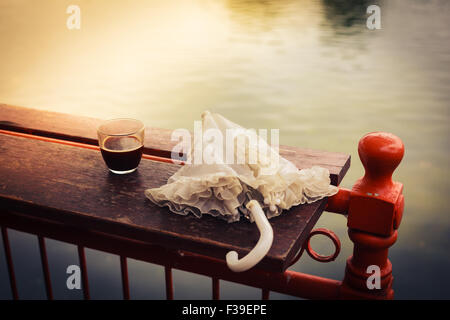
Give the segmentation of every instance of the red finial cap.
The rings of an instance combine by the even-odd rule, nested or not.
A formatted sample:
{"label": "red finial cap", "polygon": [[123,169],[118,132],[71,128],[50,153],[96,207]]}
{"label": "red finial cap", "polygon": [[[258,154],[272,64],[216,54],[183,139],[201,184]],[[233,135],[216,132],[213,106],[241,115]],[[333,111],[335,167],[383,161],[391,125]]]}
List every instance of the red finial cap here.
{"label": "red finial cap", "polygon": [[391,235],[400,223],[404,202],[402,194],[403,184],[392,181],[392,175],[394,171],[400,163],[404,154],[404,146],[400,138],[392,134],[383,132],[374,132],[366,135],[359,141],[358,152],[365,169],[365,175],[355,183],[352,189],[348,213],[348,224],[349,228],[379,235],[387,236]]}
{"label": "red finial cap", "polygon": [[366,135],[360,140],[358,147],[358,153],[366,171],[363,179],[362,184],[370,184],[377,187],[384,185],[387,187],[392,185],[392,175],[394,171],[400,163],[404,154],[404,146],[402,140],[398,137],[390,133],[382,132],[374,132]]}

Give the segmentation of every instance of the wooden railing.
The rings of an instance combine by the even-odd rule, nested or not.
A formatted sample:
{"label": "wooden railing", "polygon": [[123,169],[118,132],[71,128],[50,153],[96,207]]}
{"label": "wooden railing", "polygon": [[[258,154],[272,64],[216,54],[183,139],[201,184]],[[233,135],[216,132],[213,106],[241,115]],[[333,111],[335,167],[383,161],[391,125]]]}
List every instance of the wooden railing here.
{"label": "wooden railing", "polygon": [[[0,222],[13,299],[19,298],[8,236],[8,228],[24,231],[38,236],[42,265],[48,299],[53,298],[45,241],[50,238],[78,245],[79,262],[82,273],[84,298],[90,298],[84,247],[120,255],[123,297],[129,300],[127,257],[161,265],[165,267],[166,295],[168,299],[173,299],[172,268],[211,276],[212,298],[219,299],[220,279],[261,288],[261,298],[268,299],[270,290],[310,299],[333,299],[349,297],[377,298],[390,297],[385,290],[374,295],[347,285],[346,281],[342,282],[287,270],[305,249],[314,258],[312,250],[308,245],[311,231],[327,204],[327,199],[293,208],[288,212],[270,221],[274,232],[274,242],[268,254],[255,268],[240,274],[229,270],[224,261],[225,254],[231,249],[246,255],[258,239],[258,231],[246,221],[228,224],[210,217],[199,219],[192,216],[178,216],[152,204],[144,196],[144,189],[162,185],[180,167],[168,158],[174,143],[170,139],[171,131],[146,127],[144,158],[137,171],[124,177],[108,174],[97,148],[96,128],[100,120],[73,116],[0,104]],[[338,185],[349,168],[350,159],[349,155],[281,146],[280,154],[296,164],[299,169],[318,164],[329,169],[333,184]],[[349,201],[348,191],[343,190],[330,201],[329,211],[348,213]]]}

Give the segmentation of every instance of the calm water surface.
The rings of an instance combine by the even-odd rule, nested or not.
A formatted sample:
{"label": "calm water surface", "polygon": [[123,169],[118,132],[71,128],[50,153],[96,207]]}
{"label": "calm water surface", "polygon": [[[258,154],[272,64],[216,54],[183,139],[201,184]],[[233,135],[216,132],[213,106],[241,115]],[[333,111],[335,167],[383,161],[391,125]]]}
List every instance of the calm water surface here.
{"label": "calm water surface", "polygon": [[[450,1],[346,1],[342,0],[304,1],[193,1],[172,1],[40,0],[0,0],[0,102],[99,118],[136,117],[153,127],[190,128],[206,108],[215,111],[247,127],[280,129],[280,143],[352,154],[352,166],[342,185],[349,188],[363,172],[356,150],[359,138],[368,132],[381,130],[392,132],[402,138],[406,147],[405,157],[394,178],[404,183],[406,204],[398,241],[390,251],[397,298],[450,298],[450,255],[450,222],[447,197],[449,189],[450,30],[448,26]],[[10,231],[20,295],[25,298],[45,298],[36,237]],[[87,257],[93,298],[121,298],[119,259],[115,256],[88,250]],[[333,229],[340,237],[344,248],[336,262],[325,264],[316,263],[306,256],[292,269],[337,279],[343,278],[345,261],[351,253],[352,246],[346,235],[346,218],[325,212],[317,225]],[[159,267],[130,260],[130,275],[133,298],[164,298],[163,270]],[[55,296],[62,298],[80,298],[82,293],[66,290],[66,265],[78,263],[75,247],[48,240],[48,246]],[[210,279],[177,271],[174,275],[176,298],[210,298]],[[224,282],[221,289],[223,298],[260,298],[259,290]],[[371,31],[366,28],[366,7],[374,3],[380,4],[382,29]],[[66,29],[66,7],[71,4],[79,4],[82,17],[81,30]],[[0,252],[0,296],[10,298],[4,254]],[[316,240],[314,247],[324,253],[332,251],[327,241]],[[274,293],[273,298],[291,298]]]}

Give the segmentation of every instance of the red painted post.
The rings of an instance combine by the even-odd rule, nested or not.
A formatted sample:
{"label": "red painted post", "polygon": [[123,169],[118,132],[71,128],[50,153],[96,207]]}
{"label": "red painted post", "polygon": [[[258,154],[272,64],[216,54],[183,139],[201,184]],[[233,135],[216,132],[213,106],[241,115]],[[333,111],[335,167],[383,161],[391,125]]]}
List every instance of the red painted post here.
{"label": "red painted post", "polygon": [[14,300],[18,300],[19,298],[16,280],[13,264],[12,256],[10,246],[9,239],[7,231],[7,228],[2,226],[1,229],[2,237],[5,253],[8,271],[9,273],[9,277],[12,296]]}
{"label": "red painted post", "polygon": [[88,278],[86,262],[85,251],[83,246],[82,245],[78,245],[78,253],[80,266],[83,290],[83,295],[85,300],[90,300],[90,296]]}
{"label": "red painted post", "polygon": [[264,300],[269,300],[270,296],[270,290],[265,288],[261,289],[261,294],[262,292],[261,299]]}
{"label": "red painted post", "polygon": [[122,279],[122,283],[123,299],[126,300],[130,300],[129,282],[128,277],[127,259],[126,256],[121,255],[120,257],[121,275]]}
{"label": "red painted post", "polygon": [[220,282],[219,278],[215,277],[212,277],[212,299],[215,300],[219,300],[220,298]]}
{"label": "red painted post", "polygon": [[[392,266],[388,258],[388,248],[393,245],[397,238],[397,230],[399,226],[404,208],[403,185],[392,180],[392,174],[403,158],[404,148],[402,141],[393,134],[381,132],[374,132],[366,135],[359,141],[358,152],[365,169],[365,175],[356,182],[351,191],[343,189],[334,197],[330,198],[327,210],[335,212],[348,214],[348,234],[354,245],[353,255],[347,261],[345,275],[340,294],[344,298],[370,298],[393,299],[392,284],[393,280],[392,273]],[[378,267],[380,271],[380,287],[370,289],[367,283],[375,273],[367,267],[370,266]]]}
{"label": "red painted post", "polygon": [[47,297],[48,300],[53,300],[53,294],[52,290],[50,274],[47,255],[44,237],[40,236],[38,236],[38,241],[40,250],[41,260],[42,267],[45,281],[45,285],[46,289]]}
{"label": "red painted post", "polygon": [[172,269],[170,266],[165,266],[165,276],[166,294],[166,299],[169,300],[173,300],[174,298],[173,286]]}

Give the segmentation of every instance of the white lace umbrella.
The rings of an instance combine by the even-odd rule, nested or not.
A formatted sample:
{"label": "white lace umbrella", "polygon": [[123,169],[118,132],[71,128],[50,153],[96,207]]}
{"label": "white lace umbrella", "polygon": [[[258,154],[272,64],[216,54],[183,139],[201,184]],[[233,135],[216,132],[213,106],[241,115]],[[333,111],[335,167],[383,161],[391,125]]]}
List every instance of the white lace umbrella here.
{"label": "white lace umbrella", "polygon": [[146,196],[157,205],[166,206],[174,213],[185,215],[191,213],[200,218],[205,213],[232,222],[239,221],[241,216],[255,222],[260,232],[260,239],[254,248],[243,259],[238,259],[238,254],[233,250],[226,255],[227,263],[231,270],[238,272],[248,270],[259,262],[267,253],[272,245],[273,237],[272,229],[267,219],[277,216],[294,205],[313,202],[336,193],[338,189],[330,184],[329,170],[317,166],[307,169],[299,170],[289,161],[282,157],[252,130],[247,130],[219,115],[208,112],[202,113],[202,138],[194,141],[194,146],[188,157],[188,163],[169,178],[166,185],[145,191]]}

